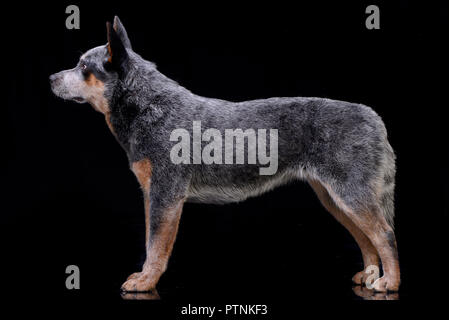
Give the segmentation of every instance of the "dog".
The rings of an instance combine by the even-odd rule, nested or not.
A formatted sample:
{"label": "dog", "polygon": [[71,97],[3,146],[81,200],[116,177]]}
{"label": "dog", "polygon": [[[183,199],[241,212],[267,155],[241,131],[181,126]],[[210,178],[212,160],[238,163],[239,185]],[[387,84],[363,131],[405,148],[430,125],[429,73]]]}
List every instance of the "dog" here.
{"label": "dog", "polygon": [[[368,275],[367,267],[382,265],[383,275],[371,284],[375,291],[397,291],[400,284],[400,271],[393,223],[394,217],[395,154],[388,141],[386,128],[380,117],[370,108],[364,105],[322,98],[273,98],[239,102],[234,102],[198,96],[159,72],[154,63],[145,60],[133,51],[128,35],[119,18],[115,16],[113,25],[107,23],[107,44],[91,49],[81,56],[77,67],[50,75],[51,88],[56,96],[79,103],[90,103],[95,110],[104,114],[107,125],[127,154],[131,169],[137,178],[144,195],[146,258],[141,271],[131,275],[122,286],[123,291],[138,292],[154,289],[160,277],[166,269],[175,239],[184,202],[223,203],[238,202],[261,194],[292,180],[302,180],[308,182],[325,208],[351,233],[361,250],[365,268],[353,277],[353,283],[364,285]],[[276,170],[262,175],[259,167],[264,164],[260,159],[246,163],[236,160],[237,148],[227,143],[218,147],[232,154],[226,163],[206,163],[194,155],[183,156],[184,161],[173,161],[174,132],[180,130],[194,136],[193,148],[198,156],[205,142],[204,134],[199,139],[194,127],[195,122],[205,128],[214,128],[215,132],[223,133],[230,128],[240,128],[244,134],[243,139],[249,143],[250,138],[246,134],[252,130],[275,129],[276,135],[270,135],[270,153],[277,154]],[[263,143],[258,149],[264,149],[269,146]],[[215,148],[213,159],[219,154]]]}

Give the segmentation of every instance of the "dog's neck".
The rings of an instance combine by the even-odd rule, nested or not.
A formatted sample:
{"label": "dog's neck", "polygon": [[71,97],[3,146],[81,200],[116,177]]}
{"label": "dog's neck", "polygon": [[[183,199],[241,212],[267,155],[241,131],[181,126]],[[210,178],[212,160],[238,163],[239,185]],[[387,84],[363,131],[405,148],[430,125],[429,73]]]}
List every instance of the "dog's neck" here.
{"label": "dog's neck", "polygon": [[108,113],[110,113],[109,105],[107,99],[103,96],[96,98],[98,97],[93,98],[88,101],[91,106],[97,111],[105,115]]}
{"label": "dog's neck", "polygon": [[111,123],[110,116],[111,118],[111,111],[106,96],[105,98],[103,94],[100,95],[92,98],[88,100],[89,104],[93,107],[95,111],[102,113],[105,117],[106,122],[113,135],[116,136],[114,129]]}

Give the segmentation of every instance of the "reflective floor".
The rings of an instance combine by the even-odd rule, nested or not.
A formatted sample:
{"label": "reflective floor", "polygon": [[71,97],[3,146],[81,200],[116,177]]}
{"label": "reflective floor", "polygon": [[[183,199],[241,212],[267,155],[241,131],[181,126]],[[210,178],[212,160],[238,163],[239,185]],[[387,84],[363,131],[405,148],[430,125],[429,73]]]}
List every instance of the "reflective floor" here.
{"label": "reflective floor", "polygon": [[[143,217],[140,210],[115,209],[92,205],[91,199],[84,195],[70,207],[62,206],[71,200],[72,194],[44,201],[45,216],[27,214],[18,218],[0,233],[1,242],[7,244],[2,251],[2,286],[8,290],[8,299],[20,297],[31,288],[38,288],[38,294],[32,296],[34,300],[48,299],[68,303],[88,301],[111,303],[126,303],[131,300],[158,300],[164,303],[212,302],[217,303],[251,303],[272,305],[281,309],[295,306],[300,300],[302,306],[318,301],[341,303],[351,303],[368,300],[420,301],[424,299],[444,299],[445,289],[429,277],[419,276],[436,274],[425,258],[438,257],[439,247],[426,247],[426,252],[420,252],[421,259],[415,260],[419,242],[398,230],[402,282],[399,293],[376,293],[364,287],[353,286],[351,279],[363,266],[360,251],[348,232],[342,227],[314,201],[300,216],[295,209],[281,207],[289,201],[272,202],[270,197],[254,199],[238,205],[220,206],[186,205],[175,246],[167,269],[154,292],[121,294],[120,287],[129,275],[140,270],[145,257]],[[71,264],[80,267],[80,290],[67,290],[65,268]],[[275,196],[282,198],[285,191],[281,189]],[[133,203],[142,200],[137,197],[126,202]],[[279,215],[289,217],[280,220]]]}
{"label": "reflective floor", "polygon": [[[399,300],[399,292],[388,292],[387,293],[375,292],[374,291],[361,286],[353,286],[352,289],[355,295],[365,300]],[[161,298],[157,290],[152,291],[139,293],[135,292],[124,292],[120,294],[123,300],[160,300]]]}

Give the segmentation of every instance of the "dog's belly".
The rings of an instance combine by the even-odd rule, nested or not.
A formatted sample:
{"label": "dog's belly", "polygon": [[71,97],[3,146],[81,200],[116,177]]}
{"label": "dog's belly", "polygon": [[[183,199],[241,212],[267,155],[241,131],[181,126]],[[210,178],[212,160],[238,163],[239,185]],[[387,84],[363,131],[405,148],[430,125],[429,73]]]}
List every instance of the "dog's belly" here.
{"label": "dog's belly", "polygon": [[243,189],[245,188],[229,187],[202,186],[193,190],[189,190],[187,201],[197,203],[222,204],[242,201],[250,197],[258,195],[264,192],[252,189],[251,191]]}
{"label": "dog's belly", "polygon": [[219,184],[215,183],[210,183],[201,179],[193,180],[188,190],[188,196],[187,201],[190,202],[216,204],[220,204],[238,202],[246,200],[248,198],[257,196],[269,191],[292,180],[301,178],[300,171],[292,169],[287,169],[273,176],[269,177],[264,176],[258,179],[254,179],[245,183],[235,182]]}

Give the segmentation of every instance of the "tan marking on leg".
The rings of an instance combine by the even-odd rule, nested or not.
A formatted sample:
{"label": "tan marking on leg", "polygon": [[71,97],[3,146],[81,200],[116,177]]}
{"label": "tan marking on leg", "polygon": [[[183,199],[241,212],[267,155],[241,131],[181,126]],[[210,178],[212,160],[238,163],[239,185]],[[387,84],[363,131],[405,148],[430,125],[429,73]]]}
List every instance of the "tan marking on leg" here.
{"label": "tan marking on leg", "polygon": [[184,200],[180,200],[173,208],[166,209],[159,227],[157,233],[153,235],[153,240],[151,245],[149,257],[145,263],[153,268],[157,265],[161,270],[161,272],[165,271],[166,266],[174,244],[177,233],[182,210],[184,202]]}
{"label": "tan marking on leg", "polygon": [[[370,226],[366,226],[367,230],[366,232],[374,245],[377,249],[381,259],[383,268],[383,276],[376,281],[373,285],[374,290],[379,292],[390,291],[398,291],[400,283],[400,270],[397,250],[397,246],[393,230],[386,221],[381,221],[377,227]],[[385,220],[383,217],[379,220]]]}
{"label": "tan marking on leg", "polygon": [[132,170],[136,176],[143,191],[149,192],[151,174],[152,172],[152,167],[151,163],[149,159],[146,158],[139,161],[135,162],[132,163]]}
{"label": "tan marking on leg", "polygon": [[341,208],[343,212],[367,237],[377,251],[381,261],[383,269],[383,276],[374,282],[373,287],[376,291],[398,291],[400,283],[400,272],[396,241],[393,230],[386,220],[382,213],[380,205],[373,205],[371,209],[360,212],[356,212],[344,209],[346,206],[342,200],[332,189],[329,185],[323,184],[326,190],[337,205]]}
{"label": "tan marking on leg", "polygon": [[169,258],[171,254],[178,230],[182,209],[185,199],[182,199],[175,205],[164,212],[163,219],[160,223],[157,233],[153,235],[151,245],[147,253],[147,258],[144,264],[142,272],[128,280],[122,285],[122,289],[126,291],[147,291],[155,288],[161,276],[166,269]]}
{"label": "tan marking on leg", "polygon": [[324,188],[327,192],[331,198],[334,204],[344,212],[352,212],[352,209],[347,206],[333,190],[333,188],[329,185],[320,181],[317,183],[320,183]]}
{"label": "tan marking on leg", "polygon": [[151,163],[149,159],[144,159],[137,162],[132,163],[132,168],[131,168],[135,175],[141,187],[144,197],[145,222],[146,230],[145,237],[145,241],[146,247],[148,250],[149,242],[149,209],[150,211],[149,204],[149,198],[152,168]]}
{"label": "tan marking on leg", "polygon": [[309,179],[308,181],[312,188],[314,190],[322,204],[334,217],[340,223],[348,230],[355,240],[361,250],[364,264],[364,269],[353,276],[353,281],[358,284],[363,284],[368,274],[364,273],[366,268],[371,265],[379,266],[379,257],[377,251],[371,242],[361,229],[356,226],[351,220],[334,202],[327,191],[319,181]]}

